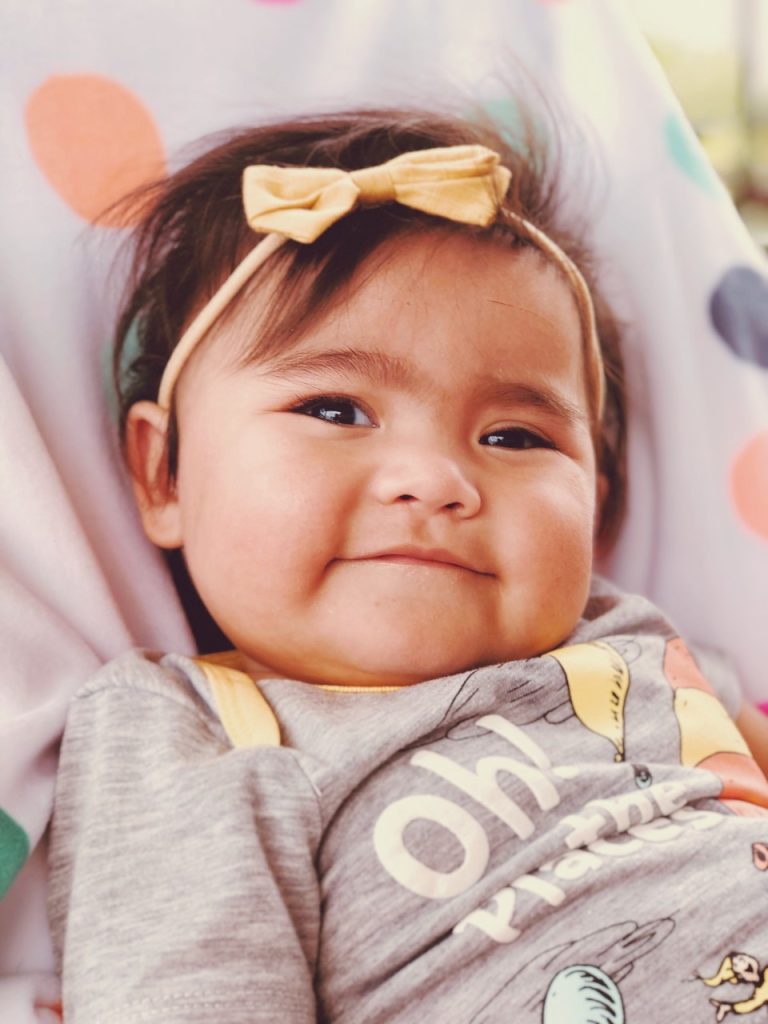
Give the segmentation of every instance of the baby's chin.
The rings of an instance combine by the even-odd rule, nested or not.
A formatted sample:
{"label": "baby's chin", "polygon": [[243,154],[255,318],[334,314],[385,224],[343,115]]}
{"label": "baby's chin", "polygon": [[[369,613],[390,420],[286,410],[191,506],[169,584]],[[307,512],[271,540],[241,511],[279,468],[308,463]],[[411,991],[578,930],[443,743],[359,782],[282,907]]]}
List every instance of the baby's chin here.
{"label": "baby's chin", "polygon": [[397,688],[411,686],[427,681],[459,674],[494,664],[522,660],[542,654],[558,646],[557,642],[532,637],[529,643],[522,642],[482,650],[453,652],[444,649],[430,651],[424,644],[410,652],[395,651],[356,652],[356,657],[329,657],[327,653],[306,659],[279,658],[255,659],[241,653],[244,665],[253,678],[288,678],[318,685],[358,688]]}

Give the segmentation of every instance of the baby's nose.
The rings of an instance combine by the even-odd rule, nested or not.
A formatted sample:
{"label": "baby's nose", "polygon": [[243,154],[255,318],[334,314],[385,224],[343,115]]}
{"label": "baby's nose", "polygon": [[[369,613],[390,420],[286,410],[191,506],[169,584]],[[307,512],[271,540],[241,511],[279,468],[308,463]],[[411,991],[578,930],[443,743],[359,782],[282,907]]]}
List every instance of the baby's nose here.
{"label": "baby's nose", "polygon": [[380,469],[375,481],[375,495],[382,504],[409,504],[414,510],[431,514],[446,511],[462,517],[474,516],[480,509],[482,503],[479,489],[456,459],[442,453],[421,451],[422,452],[401,453],[390,460]]}

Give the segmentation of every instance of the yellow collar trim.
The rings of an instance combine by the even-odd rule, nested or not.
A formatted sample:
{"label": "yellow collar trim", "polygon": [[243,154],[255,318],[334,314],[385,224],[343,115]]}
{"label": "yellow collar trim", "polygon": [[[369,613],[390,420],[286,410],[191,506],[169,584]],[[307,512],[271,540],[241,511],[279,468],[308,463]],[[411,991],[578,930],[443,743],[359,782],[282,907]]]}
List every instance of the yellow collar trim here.
{"label": "yellow collar trim", "polygon": [[221,723],[235,748],[245,748],[257,746],[281,746],[280,728],[276,715],[256,684],[249,675],[237,669],[210,659],[194,659],[205,676],[211,688]]}
{"label": "yellow collar trim", "polygon": [[[281,736],[279,724],[274,711],[252,677],[238,667],[241,663],[238,651],[227,651],[193,659],[203,673],[211,689],[221,723],[234,747],[243,748],[258,746],[281,746]],[[336,693],[386,693],[399,691],[401,686],[359,687],[318,684],[318,689]]]}

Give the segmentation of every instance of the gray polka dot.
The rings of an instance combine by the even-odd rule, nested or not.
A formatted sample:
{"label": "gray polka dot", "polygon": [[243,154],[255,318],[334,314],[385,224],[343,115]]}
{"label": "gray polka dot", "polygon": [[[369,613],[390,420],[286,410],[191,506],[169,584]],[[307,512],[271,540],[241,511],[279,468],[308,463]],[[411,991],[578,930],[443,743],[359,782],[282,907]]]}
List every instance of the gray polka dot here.
{"label": "gray polka dot", "polygon": [[712,295],[710,302],[710,316],[716,331],[737,357],[768,369],[768,278],[747,266],[736,266],[727,271]]}

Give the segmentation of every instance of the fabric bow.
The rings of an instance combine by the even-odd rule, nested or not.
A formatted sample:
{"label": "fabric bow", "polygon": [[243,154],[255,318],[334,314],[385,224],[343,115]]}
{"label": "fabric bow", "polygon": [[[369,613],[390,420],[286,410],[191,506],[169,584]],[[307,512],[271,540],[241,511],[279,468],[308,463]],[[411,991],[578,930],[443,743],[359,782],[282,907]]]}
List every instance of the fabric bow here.
{"label": "fabric bow", "polygon": [[509,184],[511,172],[499,164],[499,154],[481,145],[462,145],[408,152],[377,166],[349,172],[337,169],[251,165],[243,173],[243,200],[247,222],[255,232],[276,233],[302,243],[311,243],[330,226],[357,206],[395,202],[423,212],[463,223],[487,226],[494,220]]}

